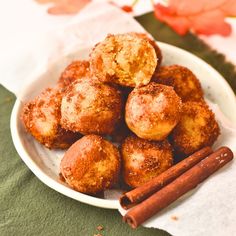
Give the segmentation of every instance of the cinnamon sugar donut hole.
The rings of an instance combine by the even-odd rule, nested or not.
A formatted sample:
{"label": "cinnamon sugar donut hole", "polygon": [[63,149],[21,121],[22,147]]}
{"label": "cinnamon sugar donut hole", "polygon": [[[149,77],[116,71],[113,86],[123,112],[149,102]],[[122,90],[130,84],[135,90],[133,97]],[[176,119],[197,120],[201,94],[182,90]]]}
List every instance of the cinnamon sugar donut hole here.
{"label": "cinnamon sugar donut hole", "polygon": [[60,112],[62,96],[60,90],[48,88],[42,92],[39,96],[23,105],[23,109],[21,114],[21,118],[27,131],[39,142],[44,145],[48,148],[58,148],[62,149],[67,148],[74,142],[82,136],[80,134],[69,131],[67,131],[61,127],[60,123],[61,115],[61,110]]}
{"label": "cinnamon sugar donut hole", "polygon": [[175,91],[182,100],[183,102],[190,101],[199,101],[203,100],[203,90],[202,90],[200,82],[194,74],[187,68],[183,66],[177,65],[171,65],[169,66],[161,66],[158,71],[155,72],[153,76],[152,81],[156,82],[160,84],[168,85],[173,87]]}
{"label": "cinnamon sugar donut hole", "polygon": [[182,113],[180,121],[174,129],[170,137],[172,143],[176,154],[180,157],[185,157],[204,147],[213,145],[220,133],[220,129],[215,117],[214,113],[211,111],[206,103],[202,101],[200,102],[189,102],[191,101],[184,103],[183,102]]}
{"label": "cinnamon sugar donut hole", "polygon": [[145,86],[138,88],[136,88],[129,94],[125,110],[125,119],[128,126],[137,136],[144,139],[153,140],[161,140],[165,139],[180,120],[180,115],[182,104],[181,100],[175,92],[173,88],[169,86],[161,85],[153,82]]}
{"label": "cinnamon sugar donut hole", "polygon": [[84,60],[77,60],[79,61],[74,61],[67,66],[62,73],[58,81],[58,84],[60,88],[65,89],[73,82],[78,79],[84,79],[88,77],[90,77],[90,69],[89,71],[90,64],[88,61]]}
{"label": "cinnamon sugar donut hole", "polygon": [[60,170],[62,175],[69,186],[80,192],[91,194],[94,194],[105,190],[112,187],[118,180],[120,169],[120,155],[118,149],[111,143],[100,136],[96,135],[86,135],[75,143],[68,149],[63,158],[60,165]]}
{"label": "cinnamon sugar donut hole", "polygon": [[159,141],[150,141],[139,138],[134,136],[129,136],[131,137],[126,138],[123,144],[121,149],[123,165],[122,173],[126,184],[133,188],[140,186],[157,176],[172,166],[173,160],[172,150],[171,146],[167,140]]}
{"label": "cinnamon sugar donut hole", "polygon": [[154,72],[157,64],[157,58],[155,50],[151,44],[147,40],[132,34],[126,34],[108,35],[105,40],[97,44],[94,48],[90,55],[91,66],[91,70],[101,82],[115,83],[122,86],[135,87],[145,85],[149,83]]}
{"label": "cinnamon sugar donut hole", "polygon": [[67,89],[62,99],[61,110],[61,124],[64,129],[69,130],[83,134],[100,134],[104,135],[107,134],[111,134],[114,130],[116,125],[119,121],[121,116],[122,104],[122,99],[121,94],[119,90],[109,85],[96,82],[92,80],[77,80]]}

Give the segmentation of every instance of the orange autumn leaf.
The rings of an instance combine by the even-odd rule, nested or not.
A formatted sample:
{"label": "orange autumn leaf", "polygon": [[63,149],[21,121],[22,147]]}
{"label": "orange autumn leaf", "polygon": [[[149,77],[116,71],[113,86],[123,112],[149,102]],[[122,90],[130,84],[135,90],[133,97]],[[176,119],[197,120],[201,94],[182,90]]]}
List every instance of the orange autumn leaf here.
{"label": "orange autumn leaf", "polygon": [[54,4],[50,7],[49,6],[48,13],[51,14],[57,15],[66,14],[73,14],[77,13],[88,4],[91,0],[36,0],[39,4],[50,3]]}
{"label": "orange autumn leaf", "polygon": [[154,6],[155,16],[161,21],[166,23],[175,30],[178,34],[183,35],[187,33],[190,30],[197,34],[202,34],[206,35],[219,34],[223,36],[228,36],[232,30],[230,25],[224,20],[228,16],[236,16],[236,0],[216,0],[212,1],[206,0],[169,0],[168,6],[164,6],[159,3]]}
{"label": "orange autumn leaf", "polygon": [[121,7],[122,10],[128,13],[133,12],[133,10],[132,6],[126,5],[125,5]]}

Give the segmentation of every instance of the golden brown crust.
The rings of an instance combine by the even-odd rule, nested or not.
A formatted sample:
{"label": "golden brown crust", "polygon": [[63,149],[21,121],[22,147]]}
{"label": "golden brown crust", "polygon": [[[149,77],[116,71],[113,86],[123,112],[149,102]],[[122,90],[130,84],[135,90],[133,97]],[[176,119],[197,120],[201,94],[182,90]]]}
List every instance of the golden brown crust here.
{"label": "golden brown crust", "polygon": [[158,142],[141,139],[135,136],[127,137],[122,145],[123,173],[124,179],[126,183],[131,187],[135,188],[144,184],[153,178],[157,176],[173,165],[173,159],[172,150],[171,146],[167,140],[160,141]]}
{"label": "golden brown crust", "polygon": [[44,91],[37,97],[33,100],[25,104],[22,110],[21,118],[28,132],[38,141],[44,145],[49,148],[59,148],[63,149],[68,147],[81,136],[80,134],[71,132],[72,131],[67,131],[61,127],[60,123],[61,111],[60,113],[61,99],[61,94],[58,90],[49,88]]}
{"label": "golden brown crust", "polygon": [[79,132],[83,134],[111,134],[115,128],[116,125],[119,121],[121,116],[122,102],[120,91],[113,87],[106,84],[102,84],[91,80],[78,80],[73,83],[67,90],[64,95],[62,100],[61,111],[62,116],[61,119],[61,124],[64,129]]}
{"label": "golden brown crust", "polygon": [[158,84],[153,82],[145,86],[139,88],[135,88],[130,94],[127,101],[125,111],[125,119],[128,126],[138,137],[151,140],[161,140],[165,139],[178,122],[180,118],[180,114],[182,102],[175,92],[172,87]]}
{"label": "golden brown crust", "polygon": [[198,150],[204,147],[213,145],[220,133],[219,125],[215,119],[214,113],[211,111],[206,103],[202,101],[203,102],[189,102],[183,103],[182,113],[180,121],[174,129],[171,135],[171,141],[177,155],[182,156],[186,156],[193,153]]}
{"label": "golden brown crust", "polygon": [[91,65],[91,70],[97,77],[100,81],[105,82],[115,83],[123,86],[134,87],[145,85],[149,83],[156,67],[157,63],[157,59],[155,51],[152,45],[145,39],[129,34],[119,34],[117,35],[108,35],[105,40],[95,46],[93,50],[90,55]]}
{"label": "golden brown crust", "polygon": [[200,83],[196,76],[187,68],[179,65],[173,65],[169,66],[164,66],[160,67],[158,71],[155,72],[153,76],[152,81],[162,84],[170,86],[173,86],[176,92],[181,98],[183,102],[188,101],[199,101],[203,99],[203,91],[201,87]]}
{"label": "golden brown crust", "polygon": [[85,77],[90,77],[90,72],[89,70],[90,64],[89,62],[85,60],[80,60],[82,61],[74,61],[66,67],[64,71],[62,73],[58,82],[59,87],[65,89],[74,81],[78,79],[87,78]]}
{"label": "golden brown crust", "polygon": [[120,168],[120,155],[118,149],[111,143],[100,136],[94,135],[87,135],[82,138],[75,143],[68,149],[63,158],[60,165],[60,169],[63,176],[68,184],[73,188],[78,191],[85,193],[94,194],[104,190],[110,188],[117,182],[119,174]]}

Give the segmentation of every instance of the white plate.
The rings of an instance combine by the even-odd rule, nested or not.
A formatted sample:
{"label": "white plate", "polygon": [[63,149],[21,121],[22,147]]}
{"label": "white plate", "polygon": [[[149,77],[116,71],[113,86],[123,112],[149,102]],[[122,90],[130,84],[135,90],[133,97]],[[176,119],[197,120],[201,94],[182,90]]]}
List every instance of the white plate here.
{"label": "white plate", "polygon": [[[69,197],[79,201],[85,203],[99,207],[116,209],[118,208],[117,193],[113,191],[109,191],[107,195],[108,199],[103,199],[86,195],[78,192],[70,188],[58,178],[60,161],[63,155],[63,151],[56,151],[48,150],[37,142],[28,134],[26,132],[20,120],[20,112],[23,104],[17,98],[11,116],[11,131],[13,142],[18,153],[22,159],[29,168],[40,180],[51,188]],[[232,122],[236,123],[236,113],[234,112],[236,107],[236,101],[234,93],[222,76],[209,65],[197,57],[181,49],[164,43],[157,43],[161,48],[164,58],[163,63],[164,65],[175,64],[186,66],[196,74],[200,81],[205,93],[205,97],[213,102],[218,104],[222,111]],[[40,76],[38,81],[42,81],[49,76],[53,77],[51,81],[55,82],[62,68],[72,60],[76,58],[86,58],[89,53],[89,49],[84,49],[58,61],[56,65],[52,65],[49,71]],[[25,94],[33,93],[33,96],[39,92],[38,86],[39,82],[35,82],[30,87],[26,89]],[[36,93],[31,92],[36,90]]]}

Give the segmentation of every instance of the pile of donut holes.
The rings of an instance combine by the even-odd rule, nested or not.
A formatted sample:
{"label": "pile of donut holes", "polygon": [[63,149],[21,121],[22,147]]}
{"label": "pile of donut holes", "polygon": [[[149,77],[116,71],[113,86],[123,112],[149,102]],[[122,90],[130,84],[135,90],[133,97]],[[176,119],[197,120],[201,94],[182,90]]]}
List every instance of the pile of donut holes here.
{"label": "pile of donut holes", "polygon": [[40,143],[51,149],[68,149],[61,162],[60,168],[61,174],[70,187],[78,191],[89,194],[97,194],[102,192],[106,189],[117,187],[121,182],[133,189],[144,184],[172,166],[176,162],[186,157],[205,146],[211,146],[217,138],[220,131],[214,115],[204,100],[203,93],[199,80],[189,69],[179,65],[162,66],[162,53],[157,44],[145,34],[135,33],[108,35],[103,41],[95,45],[91,52],[88,61],[75,61],[68,65],[62,73],[55,87],[47,89],[34,99],[24,104],[21,117],[27,131]]}

